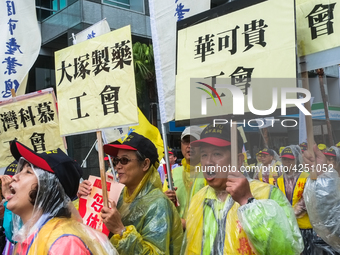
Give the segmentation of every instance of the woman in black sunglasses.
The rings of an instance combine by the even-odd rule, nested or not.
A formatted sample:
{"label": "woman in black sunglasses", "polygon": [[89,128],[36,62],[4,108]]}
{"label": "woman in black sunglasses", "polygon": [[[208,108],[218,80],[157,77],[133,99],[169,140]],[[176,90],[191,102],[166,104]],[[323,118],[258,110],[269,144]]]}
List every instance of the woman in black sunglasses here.
{"label": "woman in black sunglasses", "polygon": [[[119,177],[119,182],[126,185],[119,199],[117,204],[111,203],[111,208],[103,207],[101,216],[105,225],[113,235],[110,240],[117,250],[120,255],[129,254],[165,254],[174,255],[180,253],[183,235],[181,221],[176,209],[173,204],[162,192],[162,184],[157,169],[159,164],[157,150],[155,146],[150,140],[139,134],[132,132],[124,141],[122,144],[112,144],[104,145],[104,152],[112,156],[114,165]],[[79,190],[80,195],[88,195],[84,191],[88,190],[90,192],[91,189],[85,182]]]}

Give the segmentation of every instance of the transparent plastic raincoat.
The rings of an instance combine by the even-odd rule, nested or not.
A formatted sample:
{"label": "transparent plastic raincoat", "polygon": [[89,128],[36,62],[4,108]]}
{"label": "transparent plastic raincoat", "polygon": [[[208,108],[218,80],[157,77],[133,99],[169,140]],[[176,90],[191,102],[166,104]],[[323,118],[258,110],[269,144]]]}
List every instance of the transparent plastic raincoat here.
{"label": "transparent plastic raincoat", "polygon": [[272,185],[276,185],[276,181],[278,177],[282,175],[282,171],[280,159],[279,155],[273,150],[274,154],[274,157],[269,167],[264,166],[261,164],[258,169],[253,178],[261,181]]}
{"label": "transparent plastic raincoat", "polygon": [[291,145],[284,148],[283,152],[290,149],[293,154],[295,158],[295,165],[290,170],[286,167],[283,166],[283,175],[277,179],[277,184],[279,188],[285,195],[292,206],[304,241],[304,246],[305,246],[303,254],[310,255],[315,254],[314,246],[313,241],[313,233],[312,226],[309,219],[303,196],[304,188],[309,175],[309,173],[304,169],[302,165],[303,161],[301,149],[299,145]]}
{"label": "transparent plastic raincoat", "polygon": [[288,174],[288,169],[284,168],[284,174],[278,178],[277,182],[280,189],[286,196],[288,200],[292,206],[298,222],[300,229],[311,229],[312,227],[309,221],[304,201],[303,194],[304,189],[309,173],[302,166],[303,161],[300,146],[296,145],[291,145],[286,147],[285,149],[288,147],[290,148],[295,158],[295,166]]}
{"label": "transparent plastic raincoat", "polygon": [[182,224],[179,216],[173,203],[163,194],[161,180],[155,166],[152,165],[140,183],[130,197],[125,186],[117,204],[117,208],[121,215],[121,219],[126,229],[122,237],[118,233],[110,239],[120,255],[146,254],[173,255],[179,254],[181,247],[183,236]]}
{"label": "transparent plastic raincoat", "polygon": [[[80,216],[75,214],[76,211],[73,206],[59,181],[55,175],[31,165],[32,168],[38,180],[38,190],[34,206],[32,217],[23,225],[18,215],[13,214],[13,240],[17,242],[14,253],[12,254],[26,254],[30,255],[53,254],[63,255],[76,254],[108,254],[113,255],[118,254],[105,235],[85,225],[78,221]],[[18,172],[22,169],[23,164],[25,161],[22,157],[18,164]]]}
{"label": "transparent plastic raincoat", "polygon": [[[304,192],[304,197],[310,221],[314,230],[318,235],[320,237],[336,251],[340,253],[340,180],[339,173],[334,169],[329,169],[329,171],[318,176],[317,180],[308,179]],[[336,153],[336,163],[340,165],[340,149],[332,145]]]}
{"label": "transparent plastic raincoat", "polygon": [[303,249],[303,241],[293,211],[286,198],[278,188],[258,181],[248,179],[251,191],[255,199],[252,203],[241,206],[228,195],[224,202],[217,199],[214,189],[209,186],[205,187],[196,194],[193,198],[190,205],[187,217],[187,227],[181,253],[190,255],[199,254],[209,255],[212,254],[266,254],[270,255],[281,254],[287,255],[292,254],[300,254]]}
{"label": "transparent plastic raincoat", "polygon": [[[190,202],[191,198],[202,188],[208,184],[200,171],[197,176],[194,176],[195,171],[195,167],[187,164],[185,157],[182,160],[182,166],[172,169],[172,176],[175,188],[177,187],[176,193],[178,200],[179,204],[176,208],[181,218],[185,219]],[[168,184],[166,179],[163,186],[163,192],[168,191]],[[200,167],[200,164],[196,165]]]}

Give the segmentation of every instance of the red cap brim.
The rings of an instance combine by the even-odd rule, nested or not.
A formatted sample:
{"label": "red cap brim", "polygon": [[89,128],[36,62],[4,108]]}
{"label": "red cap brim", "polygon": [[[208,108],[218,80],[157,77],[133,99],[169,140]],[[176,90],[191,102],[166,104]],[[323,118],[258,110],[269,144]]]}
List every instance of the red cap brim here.
{"label": "red cap brim", "polygon": [[[21,157],[23,157],[29,162],[35,166],[44,170],[54,173],[54,172],[45,160],[40,157],[31,150],[28,148],[24,146],[19,143],[15,142],[15,145]],[[19,160],[18,158],[17,160]]]}
{"label": "red cap brim", "polygon": [[325,152],[324,155],[336,157],[336,155],[328,152]]}
{"label": "red cap brim", "polygon": [[285,158],[294,159],[296,158],[292,155],[286,154],[288,155],[282,155],[281,158]]}
{"label": "red cap brim", "polygon": [[263,154],[270,155],[268,152],[262,152],[259,154]]}
{"label": "red cap brim", "polygon": [[205,138],[191,142],[190,145],[194,147],[198,147],[202,145],[203,144],[209,144],[220,147],[225,147],[231,145],[231,143],[230,142],[219,138],[213,137],[209,137]]}
{"label": "red cap brim", "polygon": [[132,147],[128,145],[122,144],[107,144],[103,146],[104,148],[104,152],[109,155],[116,157],[118,153],[118,150],[121,149],[126,150],[130,150],[137,151],[137,149]]}

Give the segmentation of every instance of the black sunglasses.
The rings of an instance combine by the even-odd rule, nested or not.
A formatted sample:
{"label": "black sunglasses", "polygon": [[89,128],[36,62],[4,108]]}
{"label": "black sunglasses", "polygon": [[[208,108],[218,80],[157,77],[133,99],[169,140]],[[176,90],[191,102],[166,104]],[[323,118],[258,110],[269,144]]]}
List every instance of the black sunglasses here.
{"label": "black sunglasses", "polygon": [[112,159],[114,165],[118,165],[119,162],[123,165],[129,164],[127,163],[133,160],[138,160],[136,159],[130,159],[126,157],[120,157],[122,158],[114,157]]}

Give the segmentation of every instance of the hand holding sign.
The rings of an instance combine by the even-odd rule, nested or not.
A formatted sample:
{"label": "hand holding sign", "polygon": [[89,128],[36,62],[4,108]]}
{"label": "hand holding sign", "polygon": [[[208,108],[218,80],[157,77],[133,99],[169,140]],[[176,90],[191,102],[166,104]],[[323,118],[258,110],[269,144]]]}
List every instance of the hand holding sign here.
{"label": "hand holding sign", "polygon": [[251,193],[249,183],[247,179],[241,172],[237,171],[238,172],[229,172],[226,184],[226,191],[230,194],[234,201],[238,202],[241,206],[247,203],[248,198],[253,197]]}
{"label": "hand holding sign", "polygon": [[121,220],[121,216],[118,210],[117,209],[116,204],[114,201],[110,201],[112,208],[111,208],[104,206],[101,210],[101,215],[103,222],[109,231],[114,234],[121,234],[125,227],[124,226]]}
{"label": "hand holding sign", "polygon": [[84,180],[79,186],[77,195],[79,199],[82,196],[87,196],[91,194],[92,189],[92,185],[90,181],[88,180]]}
{"label": "hand holding sign", "polygon": [[[317,165],[321,165],[322,166],[327,165],[327,161],[326,157],[319,149],[315,143],[313,146],[313,149],[314,155],[309,152],[308,150],[304,151],[303,155],[303,159],[305,166],[309,166],[315,169],[317,169]],[[316,171],[316,172],[318,176],[324,172],[322,171]]]}

